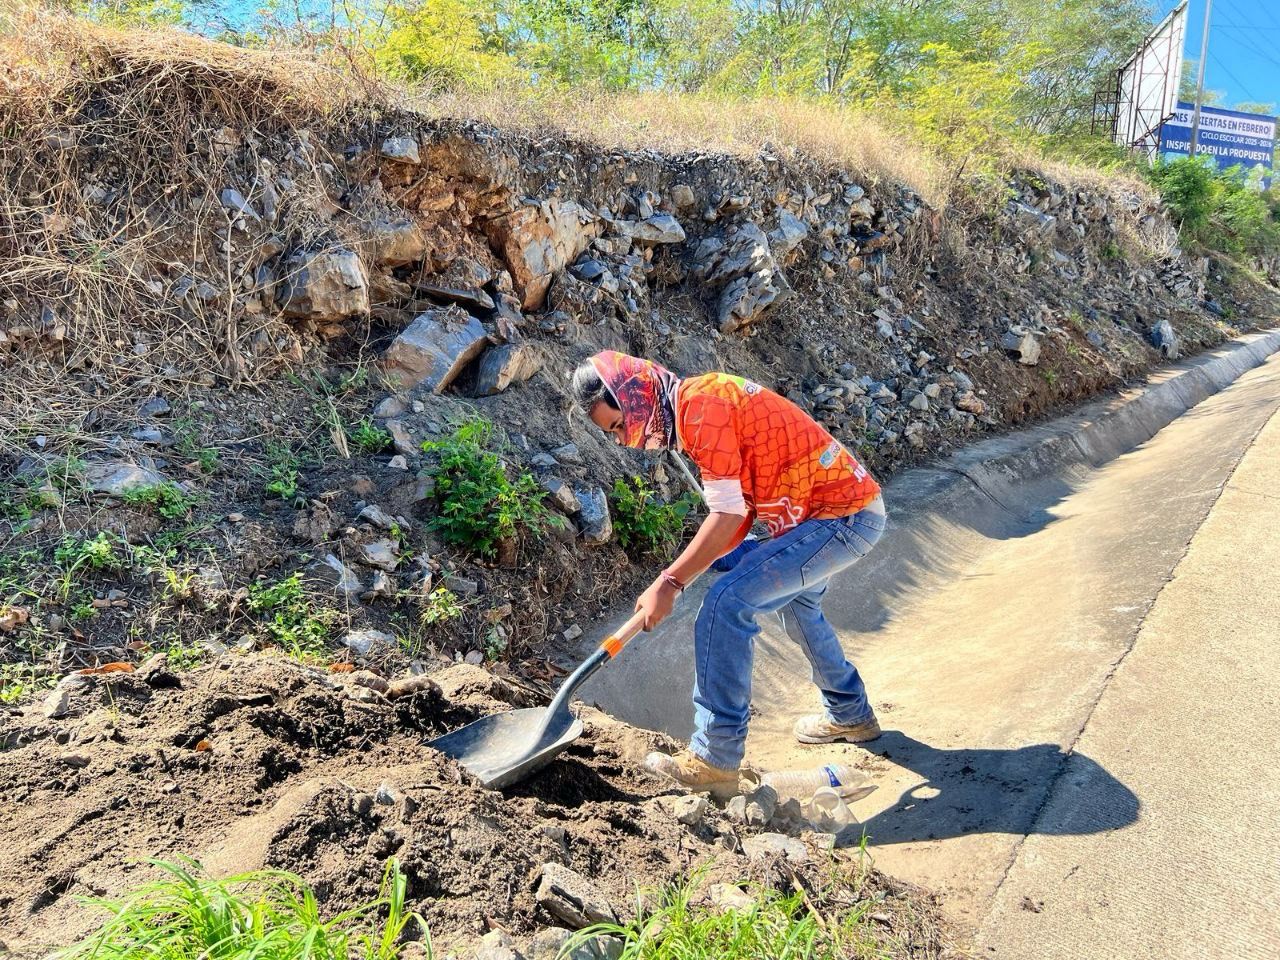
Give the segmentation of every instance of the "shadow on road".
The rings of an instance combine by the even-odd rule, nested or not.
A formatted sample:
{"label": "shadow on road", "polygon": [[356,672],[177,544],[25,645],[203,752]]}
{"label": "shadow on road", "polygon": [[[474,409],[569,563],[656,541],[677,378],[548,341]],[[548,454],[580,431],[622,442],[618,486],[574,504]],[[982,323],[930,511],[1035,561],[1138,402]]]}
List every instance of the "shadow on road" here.
{"label": "shadow on road", "polygon": [[[1081,754],[1066,754],[1055,744],[1039,744],[1013,749],[939,749],[897,731],[887,731],[866,749],[916,773],[927,782],[904,792],[897,803],[863,823],[871,842],[880,845],[987,833],[1076,835],[1119,829],[1136,821],[1140,805],[1138,796],[1096,762]],[[1047,805],[1044,799],[1056,789],[1056,794]]]}

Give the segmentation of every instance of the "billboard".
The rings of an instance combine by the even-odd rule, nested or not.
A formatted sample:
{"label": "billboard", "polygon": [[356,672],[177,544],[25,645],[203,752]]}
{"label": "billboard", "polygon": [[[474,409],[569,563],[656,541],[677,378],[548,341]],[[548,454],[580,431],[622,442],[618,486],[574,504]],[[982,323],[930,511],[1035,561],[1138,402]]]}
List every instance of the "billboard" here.
{"label": "billboard", "polygon": [[[1213,157],[1220,170],[1239,165],[1248,169],[1263,167],[1269,171],[1274,161],[1275,139],[1277,120],[1273,117],[1203,106],[1201,112],[1197,152]],[[1161,128],[1160,149],[1164,155],[1189,156],[1194,104],[1179,102],[1176,110]]]}
{"label": "billboard", "polygon": [[1113,137],[1116,143],[1128,147],[1144,147],[1152,155],[1157,148],[1161,123],[1177,109],[1177,97],[1182,75],[1186,27],[1187,1],[1183,0],[1170,12],[1144,41],[1132,58],[1118,71],[1115,97]]}

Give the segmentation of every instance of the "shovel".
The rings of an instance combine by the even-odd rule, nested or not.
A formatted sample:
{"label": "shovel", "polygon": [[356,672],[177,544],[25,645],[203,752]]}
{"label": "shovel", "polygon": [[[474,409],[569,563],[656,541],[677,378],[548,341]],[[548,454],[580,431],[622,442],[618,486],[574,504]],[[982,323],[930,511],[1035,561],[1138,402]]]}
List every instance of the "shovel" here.
{"label": "shovel", "polygon": [[583,724],[570,711],[569,706],[575,693],[588,678],[615,656],[643,628],[643,613],[636,613],[618,632],[607,637],[596,651],[567,678],[547,708],[526,708],[483,718],[427,743],[455,760],[487,788],[499,789],[519,781],[546,765],[582,734]]}

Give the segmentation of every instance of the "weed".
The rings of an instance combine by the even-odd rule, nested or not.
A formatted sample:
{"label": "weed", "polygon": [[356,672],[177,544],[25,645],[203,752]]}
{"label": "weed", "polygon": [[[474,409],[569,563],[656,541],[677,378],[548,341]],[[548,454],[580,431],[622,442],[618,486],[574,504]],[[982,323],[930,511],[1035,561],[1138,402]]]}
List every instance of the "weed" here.
{"label": "weed", "polygon": [[78,575],[85,572],[99,573],[118,572],[126,566],[126,558],[117,550],[124,545],[115,535],[102,531],[92,538],[79,540],[72,538],[65,540],[55,549],[54,559],[61,571],[59,582],[59,594],[63,602],[67,599]]}
{"label": "weed", "polygon": [[190,670],[199,664],[204,658],[206,653],[205,649],[199,643],[186,643],[178,632],[174,631],[165,635],[162,639],[163,645],[159,649],[166,655],[167,663],[176,670]]}
{"label": "weed", "polygon": [[298,499],[299,470],[303,462],[290,447],[282,443],[272,442],[266,448],[268,480],[264,485],[265,492],[291,503]]}
{"label": "weed", "polygon": [[220,458],[217,448],[203,445],[199,429],[194,418],[189,416],[176,419],[173,423],[173,430],[175,439],[174,448],[180,454],[195,461],[203,474],[213,474],[219,466]]}
{"label": "weed", "polygon": [[1054,387],[1059,379],[1059,375],[1055,370],[1047,369],[1042,371],[1042,377],[1049,387]]}
{"label": "weed", "polygon": [[629,482],[623,479],[615,480],[612,496],[614,530],[622,547],[632,553],[653,553],[665,558],[672,556],[681,542],[686,518],[696,502],[689,493],[670,503],[662,502],[641,477],[633,476]]}
{"label": "weed", "polygon": [[434,590],[424,599],[419,617],[420,624],[425,627],[449,622],[460,618],[464,612],[464,607],[452,591],[444,587],[439,587]]}
{"label": "weed", "polygon": [[1066,353],[1073,358],[1078,358],[1082,356],[1082,351],[1078,344],[1070,341],[1066,346]]}
{"label": "weed", "polygon": [[260,623],[269,639],[298,661],[311,662],[324,659],[327,652],[327,644],[340,615],[335,611],[316,607],[304,590],[299,572],[276,582],[258,581],[249,588],[247,604],[250,611],[265,616]]}
{"label": "weed", "polygon": [[88,601],[82,601],[72,606],[69,614],[72,621],[82,622],[93,618],[97,613],[97,609]]}
{"label": "weed", "polygon": [[187,493],[178,485],[170,481],[141,486],[124,492],[121,498],[126,504],[148,507],[160,516],[169,520],[177,520],[189,515],[198,498]]}
{"label": "weed", "polygon": [[359,452],[368,455],[373,455],[381,453],[392,445],[392,437],[389,432],[373,423],[370,419],[366,418],[355,425],[347,427],[347,435],[349,439]]}
{"label": "weed", "polygon": [[495,662],[501,658],[508,648],[508,642],[505,630],[501,625],[495,624],[486,632],[484,642],[484,654],[487,661]]}
{"label": "weed", "polygon": [[1114,261],[1124,259],[1124,255],[1123,251],[1118,244],[1113,241],[1108,241],[1102,247],[1100,251],[1100,256],[1102,260]]}
{"label": "weed", "polygon": [[0,703],[14,703],[42,689],[46,689],[52,686],[54,682],[51,678],[40,674],[35,665],[26,663],[0,663]]}
{"label": "weed", "polygon": [[[116,900],[90,898],[85,901],[110,915],[100,929],[56,955],[59,960],[134,960],[141,957],[163,957],[169,960],[252,957],[264,960],[304,957],[314,960],[397,960],[408,934],[426,934],[426,921],[406,908],[407,883],[395,859],[387,863],[378,899],[324,920],[314,892],[296,875],[280,870],[259,870],[222,879],[207,878],[192,860],[178,863],[151,860],[166,875]],[[430,939],[426,940],[426,960],[431,960]]]}
{"label": "weed", "polygon": [[493,440],[493,424],[477,417],[462,424],[445,440],[423,442],[424,452],[437,454],[439,459],[431,474],[438,513],[428,522],[446,541],[487,557],[496,555],[500,542],[517,540],[524,535],[539,536],[547,526],[564,523],[543,504],[545,493],[531,474],[524,472],[512,481],[498,455],[487,447]]}

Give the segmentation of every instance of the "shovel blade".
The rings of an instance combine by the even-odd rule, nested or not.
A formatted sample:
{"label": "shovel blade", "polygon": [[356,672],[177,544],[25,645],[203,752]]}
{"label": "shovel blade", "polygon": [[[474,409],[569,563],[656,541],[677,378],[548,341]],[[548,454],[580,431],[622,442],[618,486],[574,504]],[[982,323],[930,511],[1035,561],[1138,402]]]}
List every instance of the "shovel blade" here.
{"label": "shovel blade", "polygon": [[545,708],[528,708],[485,717],[431,741],[427,745],[448,755],[490,789],[499,789],[519,781],[544,766],[581,735],[583,728],[581,721],[566,711],[551,724],[543,737],[539,737],[546,714]]}

